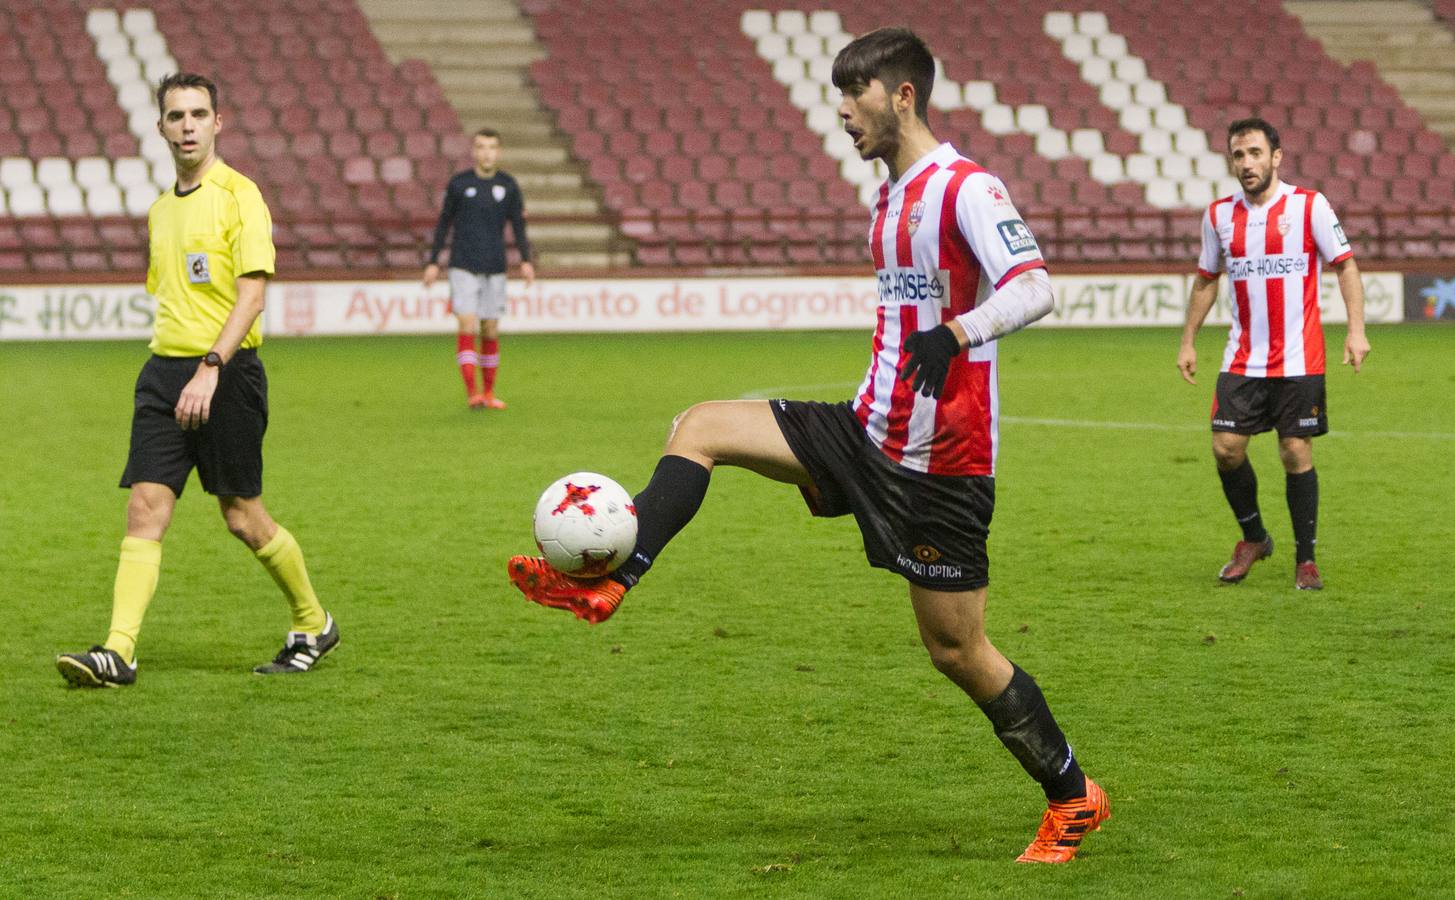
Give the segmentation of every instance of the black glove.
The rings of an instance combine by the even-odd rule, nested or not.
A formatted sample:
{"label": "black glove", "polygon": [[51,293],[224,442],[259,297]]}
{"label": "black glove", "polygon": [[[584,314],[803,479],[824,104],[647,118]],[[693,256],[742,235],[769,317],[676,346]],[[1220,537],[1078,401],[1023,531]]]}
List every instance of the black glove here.
{"label": "black glove", "polygon": [[913,378],[912,389],[925,396],[938,398],[942,391],[952,359],[962,352],[957,338],[947,325],[942,324],[932,329],[913,333],[903,343],[904,360],[900,377],[905,381]]}

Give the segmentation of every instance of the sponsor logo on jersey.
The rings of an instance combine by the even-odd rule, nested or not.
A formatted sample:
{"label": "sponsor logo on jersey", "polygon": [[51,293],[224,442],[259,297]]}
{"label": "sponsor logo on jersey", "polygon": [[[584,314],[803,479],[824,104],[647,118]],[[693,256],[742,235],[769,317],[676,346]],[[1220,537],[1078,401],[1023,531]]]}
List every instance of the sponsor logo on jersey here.
{"label": "sponsor logo on jersey", "polygon": [[186,262],[189,282],[195,284],[210,284],[210,270],[207,252],[201,253],[186,253]]}
{"label": "sponsor logo on jersey", "polygon": [[1002,185],[994,182],[988,186],[987,191],[992,201],[992,206],[1009,206],[1010,202]]}
{"label": "sponsor logo on jersey", "polygon": [[1277,231],[1283,236],[1287,235],[1291,228],[1291,222],[1289,217],[1285,214],[1279,216],[1276,223]]}
{"label": "sponsor logo on jersey", "polygon": [[1348,241],[1341,223],[1336,222],[1333,226],[1334,233],[1340,245],[1344,246],[1348,246]]}
{"label": "sponsor logo on jersey", "polygon": [[503,202],[506,195],[506,190],[505,186],[496,184],[492,188],[492,195],[496,202]]}
{"label": "sponsor logo on jersey", "polygon": [[948,273],[942,270],[931,273],[911,268],[888,268],[877,271],[878,292],[880,305],[895,306],[920,302],[927,300],[943,304],[947,302],[945,285],[948,280]]}
{"label": "sponsor logo on jersey", "polygon": [[917,230],[923,218],[925,209],[925,202],[921,200],[915,202],[912,206],[909,213],[907,221],[907,231],[912,236]]}
{"label": "sponsor logo on jersey", "polygon": [[477,187],[472,186],[465,188],[464,195],[467,198],[472,198],[476,196],[478,192]]}
{"label": "sponsor logo on jersey", "polygon": [[1308,274],[1309,264],[1307,256],[1302,254],[1283,254],[1255,257],[1237,257],[1229,259],[1227,269],[1231,278],[1235,280],[1264,277],[1278,277]]}
{"label": "sponsor logo on jersey", "polygon": [[996,227],[1009,252],[1013,255],[1038,249],[1036,242],[1030,231],[1023,221],[1018,219],[999,222]]}

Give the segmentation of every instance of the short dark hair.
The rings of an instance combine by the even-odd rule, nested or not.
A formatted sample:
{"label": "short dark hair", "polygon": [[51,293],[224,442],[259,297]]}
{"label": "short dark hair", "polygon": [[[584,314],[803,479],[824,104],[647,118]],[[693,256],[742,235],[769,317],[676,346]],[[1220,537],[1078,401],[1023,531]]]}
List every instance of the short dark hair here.
{"label": "short dark hair", "polygon": [[915,90],[915,112],[921,120],[928,122],[928,105],[935,75],[934,58],[924,41],[908,28],[891,27],[874,30],[858,37],[839,51],[833,63],[831,79],[834,86],[841,90],[866,87],[876,77],[891,94],[902,83],[909,82]]}
{"label": "short dark hair", "polygon": [[1233,138],[1243,134],[1255,131],[1261,131],[1267,139],[1271,151],[1280,149],[1281,143],[1279,133],[1275,127],[1260,117],[1250,117],[1234,121],[1229,127],[1228,132],[1229,145]]}
{"label": "short dark hair", "polygon": [[488,127],[482,127],[474,133],[473,137],[480,137],[493,138],[500,141],[500,134],[496,129]]}
{"label": "short dark hair", "polygon": [[216,84],[205,76],[194,73],[173,73],[162,79],[157,89],[156,96],[160,115],[165,115],[165,97],[171,90],[185,88],[200,88],[208,90],[214,114],[218,108],[218,90]]}

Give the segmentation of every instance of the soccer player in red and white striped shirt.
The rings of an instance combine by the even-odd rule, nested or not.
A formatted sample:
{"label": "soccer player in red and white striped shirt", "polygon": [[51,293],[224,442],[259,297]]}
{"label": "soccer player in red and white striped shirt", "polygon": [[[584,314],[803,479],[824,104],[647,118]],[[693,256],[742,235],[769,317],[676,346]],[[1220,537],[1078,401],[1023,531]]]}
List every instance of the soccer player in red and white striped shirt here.
{"label": "soccer player in red and white striped shirt", "polygon": [[1229,156],[1244,190],[1214,202],[1203,217],[1201,254],[1177,362],[1184,379],[1195,384],[1196,356],[1193,339],[1215,301],[1220,273],[1226,269],[1232,281],[1233,319],[1216,388],[1212,412],[1213,450],[1224,492],[1244,535],[1218,577],[1229,584],[1241,581],[1255,562],[1271,555],[1274,543],[1260,520],[1256,477],[1245,453],[1251,435],[1276,429],[1286,476],[1286,493],[1295,536],[1295,587],[1309,591],[1323,588],[1314,557],[1319,486],[1312,458],[1312,438],[1328,432],[1324,377],[1325,351],[1319,311],[1321,263],[1335,269],[1349,324],[1342,359],[1358,372],[1370,348],[1364,331],[1362,282],[1349,243],[1327,199],[1320,193],[1281,182],[1277,174],[1283,156],[1277,129],[1258,117],[1235,121],[1229,128]]}
{"label": "soccer player in red and white striped shirt", "polygon": [[881,29],[858,38],[839,52],[832,79],[843,95],[839,113],[862,158],[883,160],[890,171],[872,213],[869,239],[878,281],[879,304],[868,371],[853,400],[835,404],[775,400],[703,403],[679,415],[650,484],[635,498],[640,533],[634,554],[614,574],[592,582],[572,581],[536,558],[514,557],[508,566],[512,580],[529,599],[597,623],[610,616],[670,539],[695,515],[716,464],[742,467],[799,487],[814,515],[855,515],[869,562],[905,577],[920,634],[935,666],[977,703],[1006,747],[1042,787],[1049,801],[1039,831],[1020,861],[1058,863],[1072,860],[1084,834],[1110,815],[1105,793],[1084,774],[1035,681],[991,645],[984,628],[988,566],[986,539],[993,509],[998,407],[995,341],[1050,312],[1054,299],[1040,250],[1000,180],[936,139],[926,123],[934,60],[925,44],[907,29]]}

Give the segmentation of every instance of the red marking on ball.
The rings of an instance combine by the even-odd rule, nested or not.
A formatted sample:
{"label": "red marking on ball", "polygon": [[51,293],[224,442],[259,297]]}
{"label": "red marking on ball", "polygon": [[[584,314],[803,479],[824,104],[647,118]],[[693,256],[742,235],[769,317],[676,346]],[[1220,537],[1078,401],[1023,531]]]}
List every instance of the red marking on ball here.
{"label": "red marking on ball", "polygon": [[578,486],[568,482],[565,486],[566,495],[552,512],[552,515],[562,514],[570,508],[575,507],[579,508],[585,515],[590,516],[595,514],[594,507],[586,502],[592,494],[600,489],[599,485]]}

